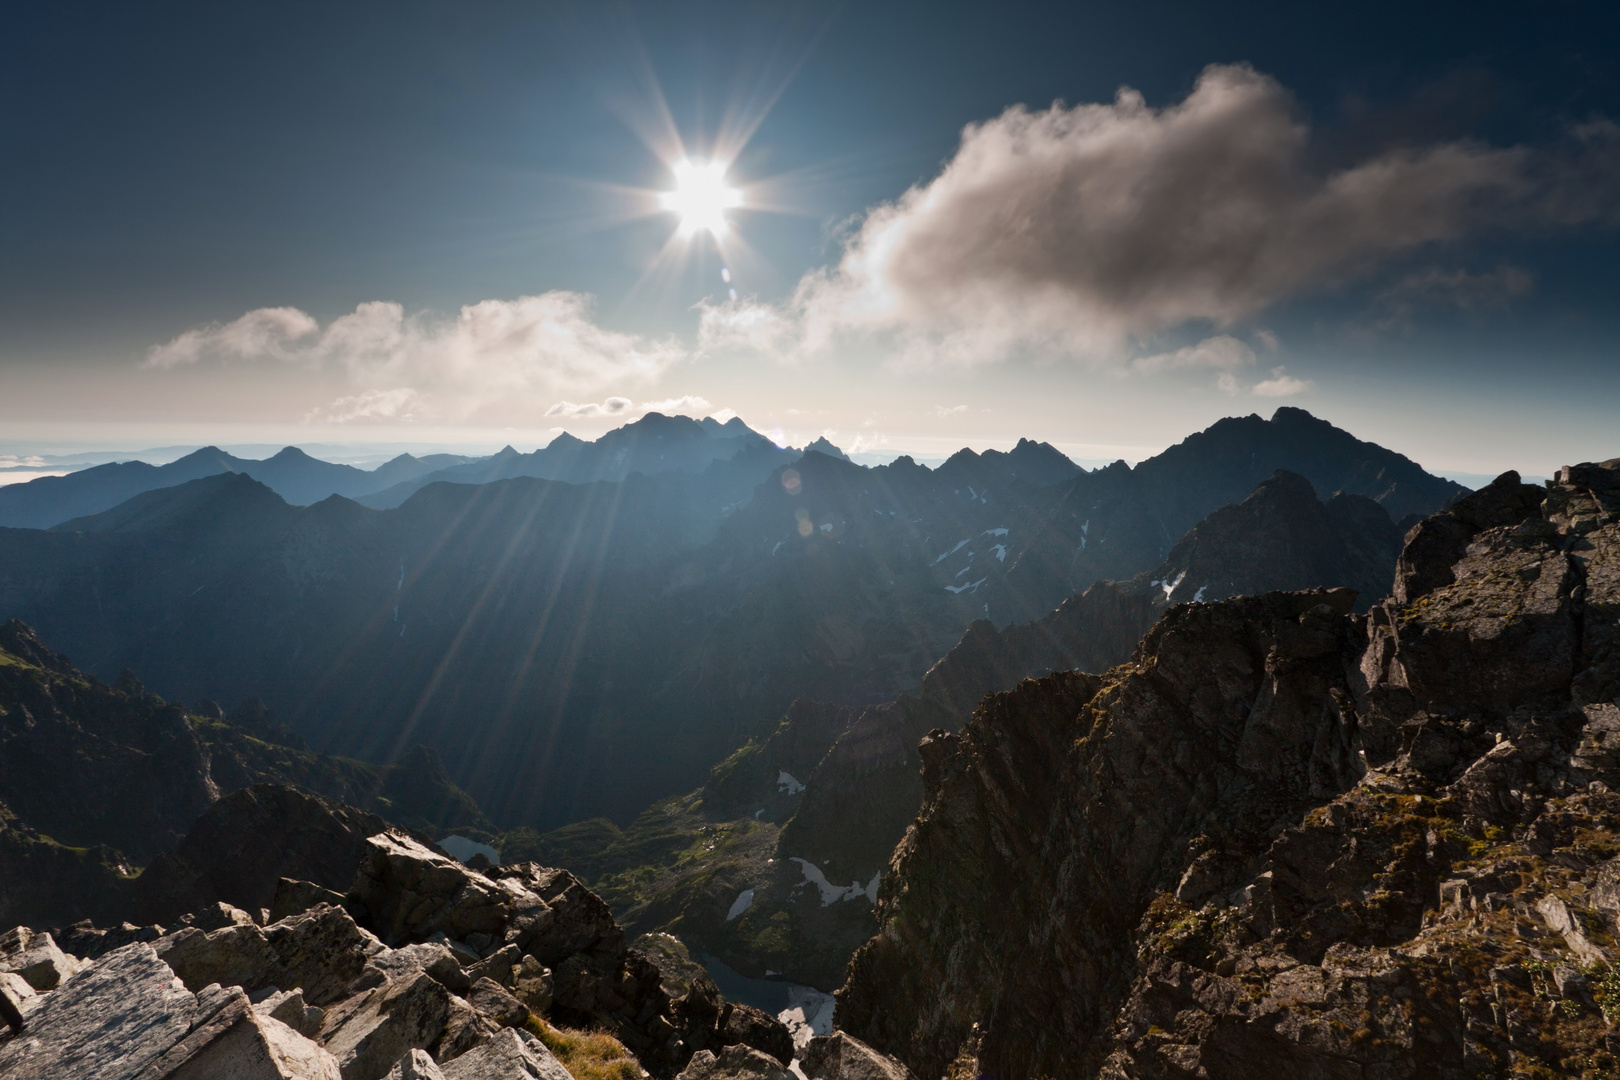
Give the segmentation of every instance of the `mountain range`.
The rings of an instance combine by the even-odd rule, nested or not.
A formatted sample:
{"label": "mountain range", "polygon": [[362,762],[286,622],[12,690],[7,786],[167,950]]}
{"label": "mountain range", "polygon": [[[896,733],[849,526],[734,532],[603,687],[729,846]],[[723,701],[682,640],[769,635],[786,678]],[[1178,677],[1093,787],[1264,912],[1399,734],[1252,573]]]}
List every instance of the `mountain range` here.
{"label": "mountain range", "polygon": [[338,496],[297,508],[248,475],[226,472],[143,493],[112,509],[42,530],[0,529],[0,611],[23,619],[94,673],[132,668],[170,700],[261,698],[316,750],[387,762],[424,743],[497,822],[545,827],[605,814],[627,823],[653,799],[697,786],[714,763],[800,696],[842,704],[879,703],[911,690],[976,618],[1004,625],[1041,618],[1100,578],[1127,579],[1160,563],[1188,528],[1284,467],[1320,489],[1365,496],[1376,514],[1440,508],[1462,489],[1294,408],[1273,416],[1228,419],[1139,465],[1071,472],[1052,448],[1026,442],[1006,454],[961,452],[933,471],[905,459],[870,469],[815,452],[799,455],[726,425],[651,415],[596,443],[594,462],[683,453],[699,469],[576,483],[519,476],[475,484],[429,483],[393,509],[375,510]]}

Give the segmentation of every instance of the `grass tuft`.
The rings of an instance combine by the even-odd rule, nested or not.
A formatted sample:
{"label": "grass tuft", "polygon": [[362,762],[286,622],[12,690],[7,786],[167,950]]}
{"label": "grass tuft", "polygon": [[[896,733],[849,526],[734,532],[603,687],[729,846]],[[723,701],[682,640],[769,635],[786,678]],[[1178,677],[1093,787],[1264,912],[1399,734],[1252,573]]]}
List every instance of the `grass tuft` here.
{"label": "grass tuft", "polygon": [[608,1032],[601,1030],[587,1031],[551,1026],[540,1018],[531,1016],[525,1027],[542,1041],[576,1080],[643,1080],[647,1076],[631,1053]]}

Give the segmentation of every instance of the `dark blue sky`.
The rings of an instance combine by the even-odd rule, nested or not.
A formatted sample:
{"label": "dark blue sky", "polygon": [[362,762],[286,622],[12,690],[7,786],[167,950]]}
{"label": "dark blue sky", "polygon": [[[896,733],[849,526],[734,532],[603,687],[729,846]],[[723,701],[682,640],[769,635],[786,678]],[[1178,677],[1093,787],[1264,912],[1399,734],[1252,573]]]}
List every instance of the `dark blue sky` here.
{"label": "dark blue sky", "polygon": [[[738,212],[735,236],[754,256],[731,259],[742,293],[780,309],[803,276],[837,264],[868,210],[936,179],[956,153],[964,125],[992,121],[1011,105],[1106,103],[1126,84],[1159,110],[1188,99],[1206,65],[1244,63],[1280,85],[1309,129],[1308,166],[1324,177],[1395,152],[1471,142],[1559,161],[1579,126],[1620,117],[1620,15],[1601,4],[1374,5],[960,4],[874,3],[9,5],[0,50],[0,380],[13,387],[0,421],[34,439],[83,437],[86,424],[137,434],[277,431],[342,419],[336,400],[410,391],[416,405],[373,409],[345,428],[351,438],[480,439],[483,429],[544,432],[546,406],[571,401],[573,425],[608,422],[577,407],[619,395],[643,403],[692,395],[799,436],[832,429],[875,448],[994,442],[1029,434],[1082,448],[1154,447],[1227,412],[1268,411],[1277,402],[1212,391],[1217,364],[1129,365],[1226,334],[1253,350],[1243,388],[1265,380],[1274,358],[1255,342],[1278,338],[1277,365],[1302,382],[1294,401],[1355,429],[1393,443],[1400,427],[1430,416],[1447,437],[1503,424],[1526,467],[1569,453],[1620,453],[1616,233],[1612,205],[1550,222],[1528,196],[1443,238],[1343,264],[1315,285],[1248,303],[1237,316],[1135,324],[1109,356],[1022,341],[1002,358],[921,361],[881,336],[812,360],[705,353],[693,304],[724,299],[717,255],[704,245],[654,266],[673,228],[668,215],[628,216],[639,204],[622,190],[668,187],[668,166],[634,129],[656,127],[656,87],[689,151],[705,151],[738,114],[759,123],[730,173],[754,203],[768,195],[793,213]],[[322,326],[372,300],[451,317],[464,305],[561,291],[592,296],[591,325],[680,347],[638,375],[609,363],[602,378],[530,379],[523,417],[430,388],[414,357],[358,368],[335,354],[202,359],[159,370],[140,366],[150,347],[260,308],[296,307]],[[1615,177],[1595,150],[1579,160],[1590,201]],[[1454,470],[1498,465],[1482,441],[1442,463]],[[1536,458],[1537,432],[1557,419],[1571,431]],[[442,383],[478,379],[464,364]]]}

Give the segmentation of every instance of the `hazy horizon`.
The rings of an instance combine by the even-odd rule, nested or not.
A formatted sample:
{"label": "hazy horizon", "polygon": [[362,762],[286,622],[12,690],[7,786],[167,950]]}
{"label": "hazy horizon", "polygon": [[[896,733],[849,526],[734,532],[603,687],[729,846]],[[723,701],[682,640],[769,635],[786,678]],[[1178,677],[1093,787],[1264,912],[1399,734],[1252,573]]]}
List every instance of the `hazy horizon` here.
{"label": "hazy horizon", "polygon": [[19,163],[0,182],[0,455],[216,445],[324,445],[370,459],[378,446],[468,452],[543,446],[563,430],[590,439],[648,410],[733,416],[792,446],[825,436],[852,454],[930,459],[1037,439],[1085,464],[1147,458],[1218,419],[1296,405],[1447,476],[1547,475],[1562,465],[1620,454],[1620,235],[1620,20],[1594,4],[1550,14],[1489,5],[1464,22],[1403,7],[1328,13],[1251,8],[896,5],[862,13],[833,4],[693,3],[592,8],[491,5],[478,20],[402,4],[388,21],[292,4],[273,23],[185,4],[148,18],[115,7],[26,11],[0,50],[1,128]]}

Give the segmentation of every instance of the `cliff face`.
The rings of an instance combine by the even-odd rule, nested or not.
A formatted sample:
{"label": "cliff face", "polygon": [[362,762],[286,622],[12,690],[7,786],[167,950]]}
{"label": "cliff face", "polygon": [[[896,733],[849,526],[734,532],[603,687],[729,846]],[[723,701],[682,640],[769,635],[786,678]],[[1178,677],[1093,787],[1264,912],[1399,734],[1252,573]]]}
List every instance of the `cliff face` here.
{"label": "cliff face", "polygon": [[838,1001],[840,1024],[930,1077],[971,1067],[991,1076],[1238,1077],[1276,1069],[1311,1076],[1454,1076],[1613,1067],[1605,1017],[1620,1018],[1620,973],[1610,974],[1620,916],[1620,847],[1610,834],[1620,812],[1620,568],[1620,461],[1570,468],[1548,490],[1523,485],[1511,474],[1409,532],[1393,599],[1355,616],[1349,591],[1282,593],[1172,609],[1144,639],[1130,663],[1102,677],[1058,673],[987,700],[958,736],[936,731],[922,742],[924,805],[886,875],[878,906],[881,932],[858,952]]}

